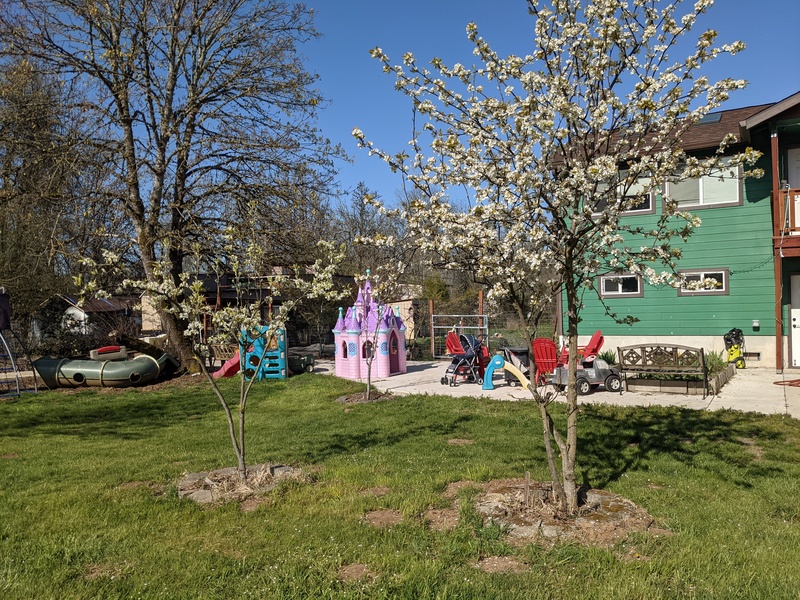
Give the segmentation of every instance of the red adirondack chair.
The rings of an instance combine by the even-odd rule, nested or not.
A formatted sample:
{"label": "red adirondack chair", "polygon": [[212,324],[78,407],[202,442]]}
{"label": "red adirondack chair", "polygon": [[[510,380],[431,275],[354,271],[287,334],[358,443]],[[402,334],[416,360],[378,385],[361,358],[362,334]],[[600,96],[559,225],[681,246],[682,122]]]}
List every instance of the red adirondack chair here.
{"label": "red adirondack chair", "polygon": [[449,331],[445,339],[446,351],[448,355],[459,355],[464,354],[464,350],[462,347],[458,334],[453,331]]}
{"label": "red adirondack chair", "polygon": [[553,340],[548,338],[537,338],[532,341],[533,356],[535,368],[535,374],[534,383],[537,385],[541,384],[546,385],[548,381],[548,376],[552,374],[559,365],[559,359],[557,349]]}
{"label": "red adirondack chair", "polygon": [[[578,361],[584,360],[588,362],[593,361],[596,356],[600,351],[604,342],[604,338],[601,330],[597,330],[592,336],[586,346],[578,347]],[[562,350],[559,360],[560,364],[567,364],[569,355],[569,350],[565,346]]]}

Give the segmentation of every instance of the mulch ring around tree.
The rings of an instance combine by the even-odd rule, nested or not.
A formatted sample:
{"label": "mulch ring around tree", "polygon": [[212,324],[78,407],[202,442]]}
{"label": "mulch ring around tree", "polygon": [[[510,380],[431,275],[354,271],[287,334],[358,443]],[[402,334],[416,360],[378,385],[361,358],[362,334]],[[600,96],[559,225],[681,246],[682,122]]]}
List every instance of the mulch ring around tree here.
{"label": "mulch ring around tree", "polygon": [[[665,537],[673,534],[660,526],[646,511],[623,497],[604,490],[589,490],[582,494],[583,502],[577,514],[571,517],[560,516],[552,501],[552,484],[518,479],[497,480],[481,483],[470,481],[452,482],[442,495],[453,502],[449,508],[430,508],[420,516],[428,528],[434,531],[452,531],[458,526],[460,507],[459,491],[471,488],[475,493],[471,500],[485,524],[494,523],[502,527],[509,542],[517,546],[533,543],[548,547],[560,542],[603,548],[615,548],[615,552],[622,561],[646,560],[628,540],[629,534],[642,533],[657,537]],[[486,556],[472,564],[475,568],[492,573],[511,573],[524,571],[529,568],[524,561],[512,556]],[[384,508],[366,512],[362,517],[362,522],[372,527],[390,529],[405,519],[399,510]],[[385,496],[387,491],[384,487],[361,491],[365,495]]]}
{"label": "mulch ring around tree", "polygon": [[251,511],[258,507],[267,493],[274,489],[284,480],[307,481],[307,475],[300,469],[288,466],[264,464],[254,465],[247,468],[248,473],[246,481],[241,480],[236,466],[207,472],[184,474],[178,482],[178,496],[202,504],[219,504],[230,501],[238,501],[243,511]]}
{"label": "mulch ring around tree", "polygon": [[[587,546],[609,548],[624,540],[632,533],[644,533],[659,537],[673,535],[670,531],[658,525],[655,519],[644,510],[625,498],[607,491],[591,489],[582,494],[582,503],[576,515],[567,517],[560,514],[552,500],[552,487],[550,483],[529,481],[520,478],[498,480],[482,483],[463,481],[448,484],[443,496],[453,501],[453,506],[446,508],[429,508],[421,517],[430,529],[441,531],[452,530],[457,526],[459,514],[458,491],[469,487],[477,492],[472,501],[485,523],[496,523],[505,529],[507,540],[518,545],[536,543],[549,546],[559,542],[567,542]],[[363,522],[376,527],[391,527],[404,520],[401,511],[385,508],[367,512],[362,518]]]}
{"label": "mulch ring around tree", "polygon": [[672,535],[669,531],[659,526],[653,517],[629,500],[608,491],[591,489],[582,494],[582,503],[576,515],[569,517],[561,516],[552,500],[552,487],[550,483],[534,482],[520,478],[497,480],[477,485],[483,491],[475,497],[475,506],[478,513],[483,516],[485,522],[494,522],[506,528],[508,540],[513,543],[524,544],[533,542],[548,545],[558,542],[568,542],[586,546],[609,548],[626,539],[631,533],[648,533],[655,536]]}

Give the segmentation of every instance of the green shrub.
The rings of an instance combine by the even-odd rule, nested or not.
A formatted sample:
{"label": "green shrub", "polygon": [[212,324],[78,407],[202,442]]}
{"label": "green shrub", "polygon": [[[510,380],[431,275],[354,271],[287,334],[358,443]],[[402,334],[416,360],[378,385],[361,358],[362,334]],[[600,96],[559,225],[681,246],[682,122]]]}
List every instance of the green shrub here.
{"label": "green shrub", "polygon": [[418,337],[413,340],[409,340],[407,343],[407,348],[410,360],[417,360],[428,361],[433,360],[430,343],[430,337]]}
{"label": "green shrub", "polygon": [[713,377],[726,369],[728,365],[727,360],[723,356],[723,351],[718,352],[710,352],[705,355],[705,359],[709,377]]}
{"label": "green shrub", "polygon": [[602,359],[610,365],[614,365],[617,364],[617,356],[615,351],[611,350],[605,350],[598,354],[598,358]]}

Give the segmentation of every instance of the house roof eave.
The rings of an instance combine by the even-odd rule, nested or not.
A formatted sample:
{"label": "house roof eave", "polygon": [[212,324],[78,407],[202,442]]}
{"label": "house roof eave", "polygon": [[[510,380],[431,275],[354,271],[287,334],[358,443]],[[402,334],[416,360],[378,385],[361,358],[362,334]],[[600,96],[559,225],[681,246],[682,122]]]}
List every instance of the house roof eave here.
{"label": "house roof eave", "polygon": [[749,140],[749,131],[755,127],[775,118],[782,113],[790,109],[800,105],[800,91],[780,101],[769,106],[755,114],[740,122],[740,129],[744,132],[746,131]]}

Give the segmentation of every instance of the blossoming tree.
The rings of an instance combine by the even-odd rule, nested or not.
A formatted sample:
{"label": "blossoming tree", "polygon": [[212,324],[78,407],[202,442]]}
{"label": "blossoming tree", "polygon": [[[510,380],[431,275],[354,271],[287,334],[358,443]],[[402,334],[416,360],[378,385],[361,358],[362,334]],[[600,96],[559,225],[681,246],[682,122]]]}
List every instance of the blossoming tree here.
{"label": "blossoming tree", "polygon": [[[254,240],[255,218],[250,218],[250,227],[225,228],[217,256],[211,257],[197,253],[192,257],[196,268],[184,270],[176,284],[155,284],[147,279],[123,280],[122,287],[129,290],[144,291],[166,311],[187,323],[182,332],[198,366],[211,387],[225,414],[228,432],[237,462],[237,471],[241,481],[247,481],[246,444],[246,413],[248,399],[255,377],[246,380],[244,376],[244,356],[241,352],[238,398],[228,398],[205,365],[210,343],[245,345],[254,337],[265,336],[264,349],[254,370],[260,368],[277,330],[284,330],[291,313],[304,303],[315,299],[338,300],[346,293],[336,285],[336,271],[344,257],[344,249],[324,240],[317,243],[317,260],[311,264],[300,265],[278,272],[270,266],[264,247]],[[224,262],[223,272],[232,274],[232,283],[237,299],[235,304],[211,311],[205,293],[201,273],[212,274],[219,262]],[[119,257],[107,251],[101,262],[86,258],[83,265],[90,277],[76,283],[81,287],[83,297],[105,297],[109,294],[96,283],[121,269]],[[246,301],[246,292],[254,280],[259,280],[267,295],[256,301]],[[267,304],[272,308],[275,297],[280,297],[280,302],[271,312],[267,332],[263,333],[262,305]],[[209,339],[203,339],[204,324],[210,313],[215,332]],[[170,269],[168,261],[155,262],[154,270]]]}
{"label": "blossoming tree", "polygon": [[[554,396],[530,387],[539,407],[555,498],[564,512],[573,513],[577,507],[577,338],[582,289],[591,288],[597,273],[636,272],[651,284],[679,284],[675,269],[681,251],[670,240],[685,240],[701,222],[693,215],[680,211],[670,197],[663,197],[663,210],[652,228],[633,227],[621,217],[665,184],[722,170],[722,152],[735,140],[726,138],[715,155],[705,158],[689,157],[680,146],[683,132],[727,100],[731,91],[744,87],[746,81],[728,78],[713,82],[700,73],[705,64],[723,54],[737,54],[744,44],[718,45],[716,30],[691,35],[699,17],[710,8],[714,0],[699,0],[680,16],[681,0],[669,3],[658,0],[528,0],[535,35],[529,55],[498,56],[470,22],[466,31],[479,65],[470,67],[433,58],[430,69],[419,65],[412,54],[403,55],[403,65],[394,66],[379,47],[371,52],[395,78],[395,87],[412,99],[415,110],[415,133],[408,152],[393,154],[375,147],[358,128],[353,132],[360,144],[401,173],[420,194],[402,210],[409,229],[425,250],[445,258],[451,268],[463,268],[463,248],[471,248],[471,266],[481,277],[494,283],[489,296],[501,296],[533,279],[544,278],[554,293],[561,289],[566,302],[567,333],[570,348],[566,432],[556,429],[548,408]],[[750,149],[725,162],[725,170],[752,163],[758,154]],[[673,60],[672,55],[685,47],[683,60]],[[461,189],[468,189],[467,206],[459,196]],[[532,311],[543,298],[530,297]]]}

